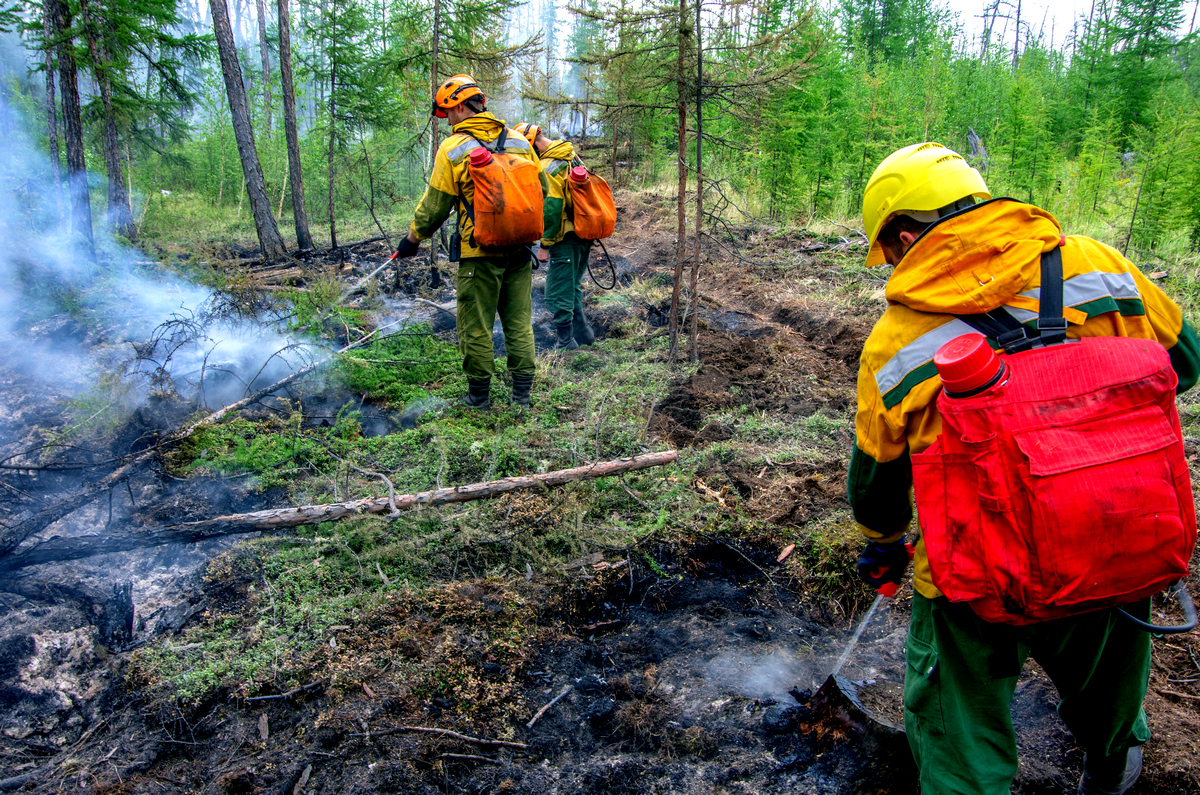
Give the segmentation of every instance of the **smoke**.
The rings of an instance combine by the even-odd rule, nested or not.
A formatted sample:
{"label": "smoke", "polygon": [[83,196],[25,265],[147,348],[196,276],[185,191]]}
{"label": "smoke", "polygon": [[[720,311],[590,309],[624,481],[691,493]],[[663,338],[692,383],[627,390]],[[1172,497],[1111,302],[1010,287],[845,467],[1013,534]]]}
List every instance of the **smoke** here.
{"label": "smoke", "polygon": [[[55,182],[49,158],[39,149],[29,131],[38,128],[17,109],[0,98],[0,126],[6,137],[0,154],[0,362],[30,389],[70,398],[120,381],[127,411],[156,395],[175,394],[211,407],[234,401],[250,390],[275,381],[312,359],[313,349],[286,334],[286,329],[267,315],[237,307],[224,296],[182,280],[106,234],[103,213],[93,208],[97,260],[93,263],[70,226],[67,193]],[[93,174],[88,177],[99,188],[105,179]]]}
{"label": "smoke", "polygon": [[789,690],[810,680],[811,674],[807,666],[792,653],[784,649],[777,649],[767,655],[755,655],[737,651],[727,651],[707,662],[705,670],[706,678],[727,690],[749,698],[771,698],[782,701],[786,699]]}

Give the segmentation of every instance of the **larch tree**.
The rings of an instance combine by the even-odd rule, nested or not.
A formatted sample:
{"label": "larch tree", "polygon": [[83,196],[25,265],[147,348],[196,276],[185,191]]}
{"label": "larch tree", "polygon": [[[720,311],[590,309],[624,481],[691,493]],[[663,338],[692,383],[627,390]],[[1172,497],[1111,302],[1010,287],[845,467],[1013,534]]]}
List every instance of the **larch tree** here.
{"label": "larch tree", "polygon": [[88,190],[87,171],[80,100],[71,11],[66,0],[45,0],[52,38],[51,46],[56,50],[59,72],[59,86],[62,102],[67,168],[67,185],[71,209],[71,229],[89,260],[95,260],[95,253],[90,199]]}
{"label": "larch tree", "polygon": [[279,27],[279,48],[282,97],[284,110],[284,122],[293,215],[298,247],[301,251],[313,249],[313,245],[305,203],[304,185],[296,114],[292,62],[289,0],[277,0]]}
{"label": "larch tree", "polygon": [[270,199],[266,191],[264,177],[256,147],[244,83],[234,43],[233,33],[225,0],[209,0],[219,56],[232,118],[233,127],[261,250],[264,259],[271,261],[287,258],[287,250],[272,213]]}

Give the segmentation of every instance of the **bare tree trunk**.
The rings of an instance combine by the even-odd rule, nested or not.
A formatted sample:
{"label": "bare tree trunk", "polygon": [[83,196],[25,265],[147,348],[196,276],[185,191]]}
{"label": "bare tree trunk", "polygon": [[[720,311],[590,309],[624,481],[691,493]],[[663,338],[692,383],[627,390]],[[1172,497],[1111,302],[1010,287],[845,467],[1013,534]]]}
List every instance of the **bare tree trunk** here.
{"label": "bare tree trunk", "polygon": [[692,307],[689,336],[690,342],[690,361],[694,363],[698,362],[698,304],[696,298],[698,294],[697,285],[701,251],[701,234],[703,222],[702,197],[703,199],[702,164],[703,116],[702,102],[703,70],[703,54],[701,32],[701,16],[702,4],[701,0],[696,0],[695,6],[696,20],[695,33],[697,52],[696,123],[697,127],[696,146],[696,172],[697,176],[696,199],[696,216],[693,259],[690,275],[689,287]]}
{"label": "bare tree trunk", "polygon": [[54,188],[54,199],[57,213],[60,219],[63,214],[61,161],[58,132],[53,52],[50,43],[55,35],[53,29],[49,11],[44,8],[43,19],[43,33],[47,44],[44,54],[45,65],[47,130],[49,152],[51,161],[51,171]]}
{"label": "bare tree trunk", "polygon": [[256,0],[257,15],[262,66],[262,86],[264,106],[264,129],[269,135],[272,127],[272,97],[270,89],[270,69],[269,50],[267,37],[266,10],[264,0]]}
{"label": "bare tree trunk", "polygon": [[619,124],[619,109],[615,109],[613,113],[612,124],[613,128],[612,135],[612,176],[613,186],[617,185],[618,172],[617,170],[618,148],[619,136],[618,138]]}
{"label": "bare tree trunk", "polygon": [[687,177],[686,154],[686,129],[687,99],[684,79],[685,67],[685,38],[686,0],[679,0],[677,71],[677,145],[678,188],[677,199],[677,260],[674,274],[670,313],[668,361],[675,362],[678,353],[679,307],[686,241],[686,219],[685,214]]}
{"label": "bare tree trunk", "polygon": [[263,258],[269,261],[287,258],[287,251],[271,211],[270,199],[266,192],[264,178],[256,148],[240,66],[238,61],[225,0],[209,0],[221,64],[231,111],[234,130]]}
{"label": "bare tree trunk", "polygon": [[335,101],[336,73],[332,57],[330,64],[329,122],[328,169],[328,192],[331,250],[338,250],[336,227],[334,179],[335,175],[334,158],[336,133],[335,115],[336,109]]}
{"label": "bare tree trunk", "polygon": [[[67,38],[57,44],[60,82],[64,122],[64,134],[68,172],[67,181],[71,204],[72,229],[90,260],[95,261],[95,256],[90,199],[88,191],[86,163],[78,86],[77,71],[72,40]],[[50,15],[52,28],[56,38],[65,36],[71,25],[70,9],[65,0],[45,0]]]}
{"label": "bare tree trunk", "polygon": [[97,42],[97,33],[90,15],[88,0],[81,0],[85,34],[104,110],[105,119],[104,154],[108,179],[108,221],[116,232],[130,239],[136,236],[129,195],[126,190],[120,154],[120,146],[112,100],[112,86],[106,50]]}
{"label": "bare tree trunk", "polygon": [[285,134],[287,145],[289,174],[292,186],[291,191],[297,245],[300,250],[311,250],[313,246],[306,211],[295,107],[295,96],[291,60],[289,0],[277,0],[279,24],[281,84],[283,97]]}
{"label": "bare tree trunk", "polygon": [[1015,34],[1012,61],[1012,70],[1015,74],[1019,66],[1019,59],[1020,55],[1019,51],[1020,31],[1022,0],[1017,0],[1016,8]]}
{"label": "bare tree trunk", "polygon": [[[439,80],[438,68],[441,10],[441,0],[434,0],[434,18],[432,34],[431,61],[431,99],[436,96]],[[441,286],[441,278],[437,266],[437,252],[438,244],[436,238],[431,238],[430,243],[430,254],[429,263],[431,288],[436,289]],[[430,124],[430,153],[429,162],[431,176],[438,146],[438,127],[437,118],[433,117]]]}
{"label": "bare tree trunk", "polygon": [[0,573],[43,563],[66,561],[119,551],[176,543],[196,542],[211,537],[242,532],[265,531],[335,520],[364,513],[387,513],[419,507],[464,502],[495,497],[516,491],[614,475],[668,464],[677,460],[677,451],[671,450],[527,476],[521,476],[413,494],[361,499],[342,503],[310,505],[223,516],[201,521],[68,538],[57,538],[38,544],[26,552],[0,559]]}

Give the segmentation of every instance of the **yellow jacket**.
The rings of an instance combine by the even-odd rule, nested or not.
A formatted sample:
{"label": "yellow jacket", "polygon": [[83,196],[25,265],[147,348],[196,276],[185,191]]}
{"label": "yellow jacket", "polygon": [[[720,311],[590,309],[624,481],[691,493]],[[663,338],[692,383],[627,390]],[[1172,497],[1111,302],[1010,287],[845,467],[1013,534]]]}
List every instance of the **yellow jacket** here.
{"label": "yellow jacket", "polygon": [[[474,245],[473,238],[474,224],[463,202],[472,203],[474,199],[474,186],[469,174],[468,161],[469,153],[482,144],[497,141],[505,125],[488,111],[475,115],[454,126],[451,135],[442,142],[436,154],[429,184],[415,212],[410,229],[419,240],[430,238],[447,219],[452,211],[457,208],[462,258],[499,256],[521,250],[524,246],[488,247]],[[506,152],[538,163],[543,196],[547,194],[549,186],[545,173],[533,148],[523,136],[509,129],[505,145]]]}
{"label": "yellow jacket", "polygon": [[543,247],[549,247],[561,241],[566,234],[574,230],[572,201],[567,179],[577,157],[571,143],[566,141],[555,141],[541,154],[541,160],[549,182],[549,192],[544,203],[544,233],[541,243]]}
{"label": "yellow jacket", "polygon": [[[1057,220],[1045,210],[1008,199],[996,199],[931,226],[905,254],[886,285],[887,308],[864,345],[859,367],[856,442],[849,467],[848,498],[860,528],[868,538],[887,542],[901,538],[912,521],[910,454],[929,448],[942,430],[935,402],[941,386],[932,358],[943,343],[974,330],[953,315],[981,314],[1003,306],[1023,324],[1036,321],[1040,279],[1040,254],[1059,244],[1061,232]],[[1176,304],[1116,250],[1086,237],[1070,236],[1062,247],[1064,294],[1069,337],[1114,336],[1155,339],[1165,345],[1180,379],[1179,392],[1191,388],[1200,376],[1200,343]],[[938,597],[922,542],[918,542],[914,568],[914,588],[928,598]]]}

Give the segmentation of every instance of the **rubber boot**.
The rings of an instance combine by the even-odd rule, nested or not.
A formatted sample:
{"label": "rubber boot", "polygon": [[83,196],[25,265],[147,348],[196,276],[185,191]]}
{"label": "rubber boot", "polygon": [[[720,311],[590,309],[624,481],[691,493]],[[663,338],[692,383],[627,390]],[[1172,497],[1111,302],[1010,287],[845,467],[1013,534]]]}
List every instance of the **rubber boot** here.
{"label": "rubber boot", "polygon": [[579,346],[573,336],[572,327],[572,323],[564,323],[566,324],[556,325],[557,337],[557,341],[554,347],[557,350],[576,350]]}
{"label": "rubber boot", "polygon": [[530,391],[534,376],[514,373],[512,377],[512,391],[509,404],[521,407],[530,408]]}
{"label": "rubber boot", "polygon": [[578,309],[574,312],[571,326],[573,335],[578,345],[589,345],[595,342],[595,335],[586,318],[581,309]]}
{"label": "rubber boot", "polygon": [[468,408],[481,411],[489,411],[491,406],[490,397],[491,378],[478,380],[468,379],[468,394],[461,398],[459,404]]}
{"label": "rubber boot", "polygon": [[1132,788],[1142,772],[1142,747],[1134,746],[1122,755],[1095,758],[1090,754],[1086,755],[1084,769],[1078,788],[1079,795],[1122,795]]}

